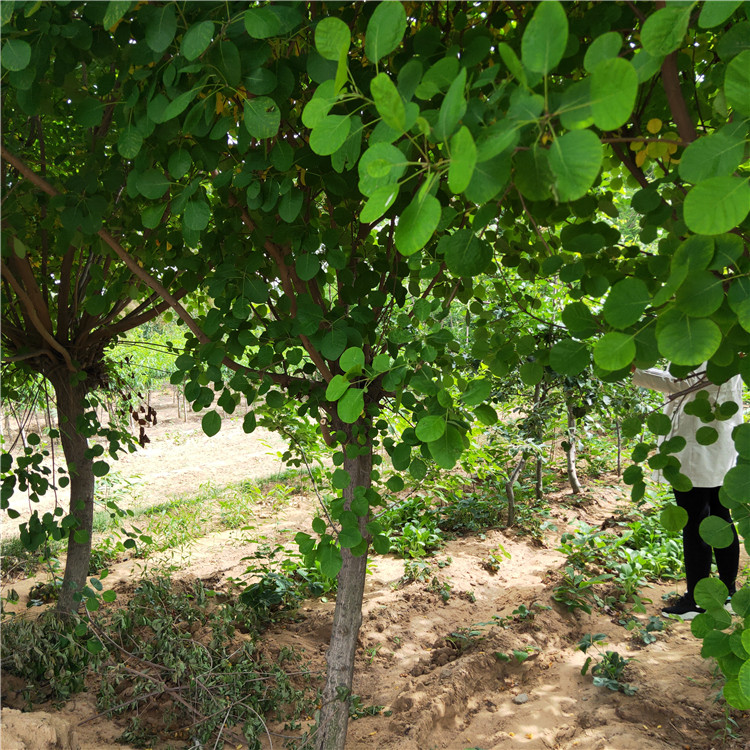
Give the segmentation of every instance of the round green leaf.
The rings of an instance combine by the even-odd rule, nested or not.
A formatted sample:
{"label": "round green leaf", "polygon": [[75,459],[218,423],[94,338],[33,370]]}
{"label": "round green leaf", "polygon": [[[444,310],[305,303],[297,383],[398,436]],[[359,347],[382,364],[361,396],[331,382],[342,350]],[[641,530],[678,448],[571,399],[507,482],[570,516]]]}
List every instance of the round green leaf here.
{"label": "round green leaf", "polygon": [[666,435],[670,433],[672,428],[672,423],[670,417],[661,413],[653,413],[648,416],[646,421],[648,428],[653,434],[660,435]]}
{"label": "round green leaf", "polygon": [[684,219],[689,229],[697,234],[714,235],[730,231],[739,225],[750,211],[750,187],[746,178],[728,177],[716,177],[700,182],[692,188],[685,199],[684,208]]}
{"label": "round green leaf", "polygon": [[700,137],[687,147],[681,157],[678,170],[681,178],[687,182],[696,183],[715,177],[726,176],[731,176],[743,160],[744,152],[744,139],[740,133],[732,129],[723,129],[708,136]]}
{"label": "round green leaf", "polygon": [[668,7],[660,9],[650,15],[644,24],[641,33],[641,42],[646,52],[655,57],[667,55],[680,47],[687,31],[692,5],[681,6],[679,7]]}
{"label": "round green leaf", "polygon": [[[739,710],[746,711],[750,710],[750,661],[746,661],[740,669],[736,678],[727,680],[723,687],[722,694],[727,703],[731,706]],[[746,630],[745,633],[749,633],[750,630]]]}
{"label": "round green leaf", "polygon": [[3,68],[12,71],[23,71],[30,63],[32,49],[28,42],[18,39],[7,39],[3,44],[0,54],[0,61]]}
{"label": "round green leaf", "polygon": [[[358,166],[359,182],[359,188],[363,195],[374,196],[389,185],[397,188],[395,184],[401,178],[407,166],[406,156],[396,147],[387,143],[376,143],[369,147],[360,158]],[[391,166],[385,174],[375,167],[382,167],[384,161]]]}
{"label": "round green leaf", "polygon": [[341,490],[348,488],[351,483],[351,476],[348,471],[337,467],[333,472],[331,480],[333,488]]}
{"label": "round green leaf", "polygon": [[204,415],[201,422],[202,428],[205,434],[210,437],[215,435],[221,430],[221,417],[216,410],[211,410]]}
{"label": "round green leaf", "polygon": [[403,479],[399,476],[391,476],[386,483],[387,488],[392,492],[399,492],[404,489],[405,484]]}
{"label": "round green leaf", "polygon": [[550,353],[550,365],[552,369],[561,374],[571,376],[577,375],[585,370],[588,366],[590,362],[590,357],[588,348],[584,343],[570,339],[562,339],[552,346]]}
{"label": "round green leaf", "polygon": [[190,27],[183,37],[180,50],[182,55],[189,60],[194,60],[202,54],[212,41],[214,30],[214,23],[207,20],[196,24]]}
{"label": "round green leaf", "polygon": [[337,407],[337,412],[340,419],[347,424],[353,424],[358,420],[364,409],[364,390],[355,388],[349,388],[345,394],[338,400]]}
{"label": "round green leaf", "polygon": [[339,360],[339,365],[344,372],[348,372],[355,369],[359,371],[364,367],[365,357],[363,350],[358,347],[350,347],[343,352]]}
{"label": "round green leaf", "polygon": [[314,38],[317,51],[324,59],[337,61],[347,54],[351,41],[349,27],[341,19],[334,16],[326,16],[316,25]]}
{"label": "round green leaf", "polygon": [[154,7],[154,11],[146,25],[146,32],[145,37],[148,47],[156,53],[162,53],[168,48],[174,38],[177,28],[177,20],[175,10],[175,5],[170,3],[159,7]]}
{"label": "round green leaf", "polygon": [[325,396],[327,401],[337,401],[348,390],[350,383],[348,379],[343,375],[337,374],[328,383]]}
{"label": "round green leaf", "polygon": [[416,435],[419,440],[423,442],[430,442],[438,440],[446,431],[447,424],[445,416],[425,416],[418,421],[416,428]]}
{"label": "round green leaf", "polygon": [[255,39],[265,39],[286,34],[298,26],[302,19],[300,12],[291,3],[283,4],[266,5],[258,7],[252,7],[245,11],[244,20],[245,27],[249,36]]}
{"label": "round green leaf", "polygon": [[298,257],[295,264],[295,267],[297,274],[301,280],[306,282],[312,280],[317,274],[321,267],[320,260],[317,256],[310,254],[305,254]]}
{"label": "round green leaf", "polygon": [[586,303],[579,301],[568,304],[563,310],[561,315],[562,321],[571,334],[579,338],[587,338],[593,335],[597,329],[596,322]]}
{"label": "round green leaf", "polygon": [[544,367],[538,362],[534,361],[524,363],[519,369],[519,375],[523,383],[530,386],[534,386],[542,380],[544,376]]}
{"label": "round green leaf", "polygon": [[372,541],[372,545],[375,552],[382,555],[388,554],[391,547],[391,543],[388,536],[381,534],[373,535]]}
{"label": "round green leaf", "polygon": [[441,205],[437,198],[427,193],[421,196],[421,191],[413,199],[401,215],[395,233],[395,243],[398,250],[403,256],[410,256],[422,249],[432,237],[439,223],[441,215]]}
{"label": "round green leaf", "polygon": [[455,275],[465,277],[476,276],[484,271],[492,259],[492,251],[487,242],[476,237],[473,231],[469,229],[461,229],[452,234],[443,236],[438,244],[438,251],[443,253],[447,268]]}
{"label": "round green leaf", "polygon": [[497,423],[498,420],[498,416],[495,410],[487,404],[479,404],[474,410],[475,415],[480,422],[485,425],[490,426]]}
{"label": "round green leaf", "polygon": [[110,468],[108,463],[104,461],[95,461],[92,465],[92,472],[95,477],[100,477],[104,476],[108,473]]}
{"label": "round green leaf", "polygon": [[473,380],[469,382],[460,399],[468,406],[475,406],[487,400],[491,394],[491,381],[485,378]]}
{"label": "round green leaf", "polygon": [[[735,448],[740,456],[746,459],[750,459],[750,424],[740,424],[735,427],[732,432],[732,437],[734,441]],[[750,468],[748,468],[748,478],[750,482]]]}
{"label": "round green leaf", "polygon": [[[699,528],[701,537],[706,543],[715,548],[725,548],[730,546],[734,542],[733,526],[727,521],[717,516],[707,516],[701,523]],[[725,592],[724,599],[728,595]]]}
{"label": "round green leaf", "polygon": [[192,165],[192,159],[189,152],[185,149],[178,149],[170,155],[168,162],[168,169],[170,176],[174,179],[180,179],[186,175]]}
{"label": "round green leaf", "polygon": [[664,507],[660,514],[660,522],[666,531],[672,533],[676,533],[681,531],[687,523],[688,517],[686,510],[674,504],[669,504]]}
{"label": "round green leaf", "polygon": [[351,126],[351,118],[343,115],[327,115],[312,129],[309,142],[310,147],[316,154],[324,156],[333,154],[343,146],[349,134]]}
{"label": "round green leaf", "polygon": [[568,38],[568,22],[565,10],[557,0],[548,0],[536,5],[536,9],[532,18],[524,32],[521,44],[521,55],[523,63],[529,70],[547,75],[560,61],[566,49]]}
{"label": "round green leaf", "polygon": [[584,67],[589,73],[592,72],[598,63],[618,56],[623,43],[622,36],[616,32],[607,32],[597,37],[587,48],[584,58]]}
{"label": "round green leaf", "polygon": [[722,337],[719,327],[711,320],[703,318],[692,318],[684,316],[664,326],[661,330],[657,331],[657,342],[659,351],[663,357],[678,365],[697,365],[711,358],[720,346]]}
{"label": "round green leaf", "polygon": [[352,526],[342,527],[338,537],[338,540],[342,548],[352,549],[362,542],[362,535],[356,527]]}
{"label": "round green leaf", "polygon": [[715,428],[708,426],[700,427],[696,432],[696,440],[698,444],[707,446],[715,443],[718,439],[718,432]]}
{"label": "round green leaf", "polygon": [[170,187],[170,183],[168,179],[161,170],[153,169],[149,169],[144,172],[138,174],[136,178],[136,186],[141,195],[148,199],[154,200],[162,197]]}
{"label": "round green leaf", "polygon": [[750,117],[750,49],[745,49],[730,61],[726,68],[724,90],[727,102],[736,112],[745,118]]}
{"label": "round green leaf", "polygon": [[134,159],[140,151],[143,144],[143,137],[139,131],[134,127],[128,125],[121,133],[119,137],[117,146],[119,154],[126,159]]}
{"label": "round green leaf", "polygon": [[324,575],[330,578],[334,578],[338,575],[343,563],[340,550],[331,544],[321,544],[318,548],[316,554],[316,560],[319,562],[321,571]]}
{"label": "round green leaf", "polygon": [[724,0],[721,2],[708,2],[704,3],[699,16],[698,23],[699,27],[704,29],[714,27],[723,23],[742,5],[743,0]]}
{"label": "round green leaf", "polygon": [[591,110],[595,125],[605,131],[617,129],[627,122],[633,110],[638,92],[638,75],[631,63],[622,58],[616,57],[601,62],[596,66],[591,76],[590,92],[591,98]]}
{"label": "round green leaf", "polygon": [[281,113],[275,101],[268,97],[263,96],[244,100],[244,123],[249,135],[259,140],[270,138],[276,135],[280,125]]}
{"label": "round green leaf", "polygon": [[699,271],[688,275],[678,291],[676,297],[676,307],[687,315],[693,317],[708,317],[718,310],[725,298],[722,279],[717,277],[709,271]]}
{"label": "round green leaf", "polygon": [[595,363],[604,370],[614,371],[622,369],[631,364],[635,357],[636,351],[634,337],[623,333],[613,332],[606,334],[595,343],[593,352]]}
{"label": "round green leaf", "polygon": [[381,2],[376,7],[367,25],[365,37],[365,54],[370,61],[375,63],[396,49],[401,42],[407,27],[406,12],[401,2]]}
{"label": "round green leaf", "polygon": [[638,321],[650,300],[650,296],[647,286],[640,278],[625,278],[614,285],[611,289],[604,304],[602,312],[606,321],[615,328],[623,329],[632,325]]}
{"label": "round green leaf", "polygon": [[207,203],[202,200],[190,200],[186,206],[183,217],[183,223],[186,228],[193,231],[201,231],[206,228],[211,217],[211,212]]}
{"label": "round green leaf", "polygon": [[559,201],[574,201],[583,196],[594,183],[602,163],[603,149],[598,137],[589,129],[571,131],[554,140],[549,153],[549,165],[555,178],[555,189]]}
{"label": "round green leaf", "polygon": [[464,447],[462,435],[458,429],[452,425],[448,425],[444,433],[439,439],[428,443],[428,448],[431,456],[439,466],[445,469],[452,469],[462,454]]}
{"label": "round green leaf", "polygon": [[[697,604],[707,610],[718,609],[723,609],[728,593],[726,585],[716,578],[709,577],[699,580],[695,587],[694,597]],[[702,529],[700,534],[703,536]]]}

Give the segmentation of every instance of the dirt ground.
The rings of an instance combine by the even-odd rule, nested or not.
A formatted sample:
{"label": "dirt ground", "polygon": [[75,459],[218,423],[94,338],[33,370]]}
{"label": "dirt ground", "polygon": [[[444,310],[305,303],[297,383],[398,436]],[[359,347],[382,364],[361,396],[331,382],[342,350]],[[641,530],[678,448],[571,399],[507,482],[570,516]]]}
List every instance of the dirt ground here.
{"label": "dirt ground", "polygon": [[[688,623],[675,622],[649,646],[639,645],[618,622],[619,613],[569,613],[550,598],[565,561],[555,548],[561,532],[578,519],[597,526],[605,522],[628,495],[612,476],[589,487],[582,503],[561,490],[549,502],[558,531],[549,533],[543,545],[513,531],[494,531],[449,542],[432,562],[437,585],[425,581],[399,585],[405,562],[391,557],[374,556],[367,581],[354,687],[364,706],[383,706],[381,713],[351,721],[347,745],[348,750],[510,750],[517,747],[529,750],[704,750],[724,748],[750,750],[750,715],[733,712],[731,723],[716,698],[719,687],[713,663],[700,657],[700,643],[692,636]],[[154,399],[160,416],[147,447],[117,463],[116,471],[133,483],[139,505],[160,502],[169,497],[191,495],[206,481],[219,486],[249,478],[278,473],[283,442],[268,433],[243,434],[240,417],[225,422],[217,437],[204,437],[197,414],[184,422],[167,392]],[[220,579],[243,572],[252,544],[245,534],[224,531],[199,539],[182,562],[178,576],[202,578],[220,587]],[[334,603],[315,601],[302,607],[300,620],[274,628],[267,635],[270,652],[288,645],[301,653],[312,670],[324,671]],[[128,750],[116,741],[126,721],[97,718],[94,697],[84,692],[54,713],[75,731],[70,750]],[[606,647],[632,659],[626,678],[638,690],[632,697],[593,685],[591,676],[579,674],[586,656],[574,646],[589,633],[605,633]],[[313,500],[301,495],[291,497],[283,507],[261,508],[253,520],[256,536],[291,544],[295,531],[309,530]],[[651,601],[642,620],[662,609],[662,596],[683,587],[665,583],[643,591]],[[108,584],[122,593],[133,574],[133,560],[114,565]],[[494,573],[481,565],[500,545],[509,555]],[[269,725],[268,749],[285,747],[281,728]],[[22,610],[31,581],[14,581]],[[517,650],[532,654],[522,663],[496,657]],[[461,649],[451,634],[476,632]],[[521,604],[536,614],[525,619],[511,617]],[[509,617],[505,628],[493,623],[493,617]],[[13,533],[12,523],[4,522],[3,535]],[[28,741],[21,749],[42,750]]]}

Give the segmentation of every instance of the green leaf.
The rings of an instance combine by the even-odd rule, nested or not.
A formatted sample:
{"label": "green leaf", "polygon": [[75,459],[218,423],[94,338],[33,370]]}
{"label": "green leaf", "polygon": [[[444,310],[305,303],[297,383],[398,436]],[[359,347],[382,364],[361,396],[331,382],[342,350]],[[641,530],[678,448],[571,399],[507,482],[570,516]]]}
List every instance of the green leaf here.
{"label": "green leaf", "polygon": [[742,162],[744,154],[744,140],[742,133],[732,128],[724,128],[708,136],[700,137],[687,147],[681,157],[678,169],[680,177],[687,182],[696,183],[715,177],[730,176]]}
{"label": "green leaf", "polygon": [[343,145],[349,134],[351,126],[351,117],[340,115],[328,115],[320,121],[316,127],[312,129],[309,142],[310,147],[316,154],[324,156],[333,154]]}
{"label": "green leaf", "polygon": [[164,5],[155,7],[154,12],[151,16],[146,26],[146,32],[145,36],[146,42],[150,49],[157,53],[162,53],[168,48],[174,38],[177,28],[177,22],[174,4],[169,3]]}
{"label": "green leaf", "polygon": [[462,193],[468,186],[472,178],[477,161],[477,149],[470,131],[466,126],[462,126],[450,139],[450,163],[448,175],[448,186],[454,194]]}
{"label": "green leaf", "polygon": [[696,432],[696,440],[699,445],[710,445],[714,443],[718,440],[718,432],[715,428],[707,426],[699,428]]}
{"label": "green leaf", "polygon": [[360,221],[366,224],[375,222],[382,217],[385,212],[394,204],[399,193],[399,186],[397,185],[386,185],[373,191],[360,214]]}
{"label": "green leaf", "polygon": [[[130,9],[133,4],[128,0],[118,0],[108,2],[107,7],[102,22],[102,26],[106,29],[111,30],[124,16]],[[9,3],[12,7],[13,3]]]}
{"label": "green leaf", "polygon": [[299,11],[290,4],[270,4],[265,6],[249,8],[245,11],[244,20],[245,27],[249,36],[255,39],[265,39],[286,34],[300,24],[302,17]]}
{"label": "green leaf", "polygon": [[615,130],[625,124],[629,119],[634,107],[638,91],[638,75],[631,63],[622,58],[617,57],[600,62],[592,72],[590,88],[591,102],[591,110],[595,125],[603,131]]}
{"label": "green leaf", "polygon": [[685,199],[684,208],[684,219],[689,229],[697,234],[714,235],[730,231],[739,225],[750,211],[750,188],[746,178],[739,178],[731,177],[716,177],[700,182],[692,188]]}
{"label": "green leaf", "polygon": [[427,444],[431,456],[439,466],[445,469],[452,469],[460,457],[464,448],[462,435],[458,429],[452,425],[447,425],[446,430],[440,438]]}
{"label": "green leaf", "polygon": [[671,432],[672,424],[670,417],[661,413],[653,413],[648,416],[646,420],[648,428],[653,434],[665,436]]}
{"label": "green leaf", "polygon": [[584,58],[584,68],[591,74],[598,63],[618,56],[623,44],[622,36],[616,32],[607,32],[597,37],[587,48]]}
{"label": "green leaf", "polygon": [[435,134],[438,140],[447,141],[455,130],[459,122],[466,112],[467,104],[464,92],[466,86],[467,72],[463,67],[451,84],[442,102],[435,127]]}
{"label": "green leaf", "polygon": [[343,490],[349,487],[351,483],[351,476],[349,472],[338,467],[332,474],[332,486],[336,489]]}
{"label": "green leaf", "polygon": [[204,415],[201,422],[202,428],[205,434],[209,437],[216,435],[220,431],[222,420],[217,411],[211,410]]}
{"label": "green leaf", "polygon": [[519,369],[519,375],[523,383],[530,386],[534,386],[540,382],[541,382],[544,376],[544,367],[538,362],[534,361],[524,363]]}
{"label": "green leaf", "polygon": [[550,351],[550,365],[555,372],[572,377],[581,373],[589,366],[590,360],[589,350],[586,344],[570,339],[562,339],[553,345]]}
{"label": "green leaf", "polygon": [[[394,185],[402,176],[407,166],[407,160],[403,153],[396,147],[387,143],[377,143],[369,147],[360,158],[358,166],[359,182],[359,188],[363,195],[370,196],[385,187]],[[386,165],[390,165],[389,170],[385,171]]]}
{"label": "green leaf", "polygon": [[726,67],[724,86],[724,91],[728,105],[732,107],[736,112],[744,117],[750,117],[750,61],[750,49],[746,49],[733,58]]}
{"label": "green leaf", "polygon": [[4,43],[0,55],[0,61],[3,68],[12,71],[22,71],[30,64],[32,49],[28,42],[18,39],[7,39]]}
{"label": "green leaf", "polygon": [[108,473],[110,468],[108,463],[104,461],[95,461],[92,465],[92,472],[95,477],[100,477],[104,476]]}
{"label": "green leaf", "polygon": [[185,176],[189,171],[192,165],[192,159],[190,153],[185,149],[178,149],[170,155],[168,162],[168,171],[171,177],[176,180]]}
{"label": "green leaf", "polygon": [[[722,689],[722,694],[727,703],[731,706],[739,710],[745,711],[750,710],[750,661],[746,661],[740,669],[736,678],[727,680]],[[746,630],[745,633],[750,632],[750,630]]]}
{"label": "green leaf", "polygon": [[275,101],[268,97],[263,96],[244,100],[244,124],[249,134],[254,138],[261,140],[274,137],[279,129],[281,118],[281,113]]}
{"label": "green leaf", "polygon": [[[377,554],[385,555],[390,551],[391,543],[388,536],[381,534],[373,535],[372,542],[373,548]],[[382,3],[386,5],[391,3]]]}
{"label": "green leaf", "polygon": [[586,303],[579,301],[568,304],[563,310],[561,317],[564,324],[569,331],[577,338],[587,338],[593,335],[597,329],[596,322]]}
{"label": "green leaf", "polygon": [[720,3],[715,0],[712,2],[704,2],[698,21],[699,27],[704,29],[714,27],[723,23],[742,5],[742,0],[722,0]]}
{"label": "green leaf", "polygon": [[556,179],[555,186],[559,201],[572,201],[582,197],[594,183],[602,163],[603,149],[598,137],[591,130],[574,130],[563,135],[553,141],[549,155],[549,165]]}
{"label": "green leaf", "polygon": [[668,504],[662,510],[660,514],[660,522],[666,531],[673,533],[681,532],[688,520],[688,515],[685,509],[674,504]]}
{"label": "green leaf", "polygon": [[214,30],[214,22],[206,20],[198,23],[190,27],[183,37],[180,49],[182,55],[187,59],[191,61],[199,57],[210,44],[213,38]]}
{"label": "green leaf", "polygon": [[487,404],[480,404],[479,406],[475,407],[474,412],[478,420],[483,424],[489,426],[496,424],[498,420],[498,416],[495,410]]}
{"label": "green leaf", "polygon": [[699,528],[701,538],[713,548],[725,548],[730,546],[734,540],[733,525],[727,521],[715,515],[711,515],[703,519]]}
{"label": "green leaf", "polygon": [[389,54],[399,46],[406,30],[407,25],[406,12],[401,2],[380,2],[376,7],[368,23],[365,36],[365,54],[371,62],[376,63],[383,57]]}
{"label": "green leaf", "polygon": [[676,297],[676,307],[690,317],[708,317],[718,310],[722,304],[725,296],[722,279],[717,277],[709,271],[697,271],[688,275],[678,291]]}
{"label": "green leaf", "polygon": [[355,370],[361,372],[365,362],[365,356],[363,350],[358,347],[350,347],[343,352],[339,360],[339,365],[344,372],[348,372]]}
{"label": "green leaf", "polygon": [[636,351],[634,337],[623,333],[613,332],[606,334],[595,343],[593,351],[595,363],[604,370],[613,371],[622,369],[631,364],[635,357]]}
{"label": "green leaf", "polygon": [[340,550],[331,544],[321,544],[318,549],[316,554],[316,558],[320,565],[321,572],[326,576],[330,578],[335,578],[338,574],[343,564]]}
{"label": "green leaf", "polygon": [[387,354],[379,354],[374,357],[372,362],[372,366],[376,373],[381,373],[386,372],[391,369],[392,363],[390,356]]}
{"label": "green leaf", "polygon": [[470,381],[461,396],[461,399],[465,405],[472,407],[480,404],[488,399],[491,394],[491,381],[485,378]]}
{"label": "green leaf", "polygon": [[124,128],[119,137],[117,146],[119,154],[126,159],[134,159],[140,151],[143,144],[143,137],[139,131],[134,126],[129,126]]}
{"label": "green leaf", "polygon": [[708,319],[683,316],[657,331],[657,342],[659,351],[663,357],[678,365],[697,365],[711,358],[720,346],[722,337],[721,332],[716,323]]}
{"label": "green leaf", "polygon": [[660,9],[650,15],[644,24],[641,33],[641,42],[646,52],[655,57],[668,55],[682,45],[687,30],[693,3],[685,5],[681,4],[677,7],[668,7]]}
{"label": "green leaf", "polygon": [[438,251],[443,253],[447,268],[456,276],[470,277],[478,275],[484,271],[492,259],[492,251],[487,242],[476,237],[473,231],[469,229],[461,229],[451,235],[444,235],[438,244]]}
{"label": "green leaf", "polygon": [[602,310],[605,320],[615,328],[623,329],[632,325],[638,321],[650,300],[650,296],[646,284],[639,278],[626,278],[614,284],[608,295]]}
{"label": "green leaf", "polygon": [[352,526],[348,526],[342,528],[339,534],[338,539],[341,547],[349,549],[353,548],[362,542],[362,538],[361,534],[357,528]]}
{"label": "green leaf", "polygon": [[167,105],[154,121],[158,123],[163,123],[180,115],[197,96],[198,89],[194,88],[179,95]]}
{"label": "green leaf", "polygon": [[136,186],[140,194],[149,199],[154,200],[160,198],[166,193],[170,186],[169,180],[162,171],[155,169],[150,169],[138,174],[136,178]]}
{"label": "green leaf", "polygon": [[316,49],[325,60],[339,61],[342,56],[347,54],[351,43],[351,36],[348,25],[339,18],[332,16],[326,16],[316,25],[314,38]]}
{"label": "green leaf", "polygon": [[[750,459],[750,424],[740,424],[735,427],[732,432],[732,436],[736,450],[741,458]],[[750,479],[750,467],[747,470],[749,481]]]}
{"label": "green leaf", "polygon": [[345,394],[338,400],[337,407],[337,412],[340,419],[347,424],[353,424],[359,419],[364,409],[364,390],[355,388],[349,388]]}
{"label": "green leaf", "polygon": [[723,609],[728,593],[726,585],[716,578],[705,578],[697,582],[694,591],[694,597],[697,604],[710,612],[710,610],[714,610]]}
{"label": "green leaf", "polygon": [[465,197],[478,205],[486,204],[494,198],[510,181],[511,155],[509,151],[500,154],[475,166],[469,186],[465,190]]}
{"label": "green leaf", "polygon": [[559,62],[562,58],[567,45],[568,37],[568,24],[567,15],[562,5],[556,0],[547,0],[538,4],[532,18],[524,32],[521,44],[521,55],[523,63],[529,70],[547,75]]}
{"label": "green leaf", "polygon": [[192,200],[187,203],[183,216],[183,223],[186,228],[192,231],[202,231],[207,227],[211,216],[211,211],[207,203],[202,200]]}
{"label": "green leaf", "polygon": [[424,191],[420,190],[400,216],[395,233],[395,244],[400,253],[405,256],[413,255],[424,247],[433,235],[439,223],[441,215],[441,205],[437,198]]}
{"label": "green leaf", "polygon": [[316,255],[310,254],[305,254],[298,257],[295,263],[295,267],[297,274],[301,280],[306,282],[312,280],[321,269],[320,259]]}
{"label": "green leaf", "polygon": [[447,426],[446,418],[443,416],[425,416],[420,419],[416,426],[416,436],[420,441],[429,443],[438,440],[445,433]]}
{"label": "green leaf", "polygon": [[350,385],[349,381],[343,374],[337,374],[329,382],[326,389],[325,397],[327,401],[334,402],[341,398],[348,389]]}
{"label": "green leaf", "polygon": [[384,122],[391,128],[399,133],[404,132],[406,121],[406,112],[403,100],[391,78],[385,73],[381,72],[370,82],[370,88],[376,107]]}

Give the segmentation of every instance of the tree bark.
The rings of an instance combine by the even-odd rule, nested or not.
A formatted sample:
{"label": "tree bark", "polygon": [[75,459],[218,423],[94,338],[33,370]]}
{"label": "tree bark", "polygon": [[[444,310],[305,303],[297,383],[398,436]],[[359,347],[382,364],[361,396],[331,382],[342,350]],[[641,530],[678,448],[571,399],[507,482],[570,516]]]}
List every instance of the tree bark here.
{"label": "tree bark", "polygon": [[576,420],[569,405],[567,409],[568,443],[568,447],[566,454],[567,469],[569,480],[573,493],[577,494],[581,494],[581,486],[577,476],[576,461],[577,454],[576,445]]}
{"label": "tree bark", "polygon": [[[338,587],[331,639],[327,655],[327,676],[315,745],[318,750],[345,750],[355,655],[362,616],[361,614],[367,562],[367,553],[355,558],[348,549],[342,549],[343,564],[338,576]],[[372,467],[372,444],[368,452],[351,459],[346,457],[342,467],[350,473],[352,480],[348,488],[344,490],[345,506],[349,510],[356,486],[370,488]],[[360,518],[360,530],[364,538],[368,538],[366,528],[367,518]]]}
{"label": "tree bark", "polygon": [[[55,391],[61,442],[70,480],[70,514],[77,522],[70,530],[63,581],[56,609],[60,615],[70,615],[77,611],[81,602],[80,597],[76,597],[84,588],[88,574],[91,550],[91,536],[93,520],[95,477],[93,473],[93,458],[87,457],[88,439],[77,430],[78,419],[84,416],[85,408],[84,400],[88,392],[85,381],[74,386],[70,382],[70,373],[63,367],[47,375]],[[76,532],[80,534],[80,539],[76,541]]]}

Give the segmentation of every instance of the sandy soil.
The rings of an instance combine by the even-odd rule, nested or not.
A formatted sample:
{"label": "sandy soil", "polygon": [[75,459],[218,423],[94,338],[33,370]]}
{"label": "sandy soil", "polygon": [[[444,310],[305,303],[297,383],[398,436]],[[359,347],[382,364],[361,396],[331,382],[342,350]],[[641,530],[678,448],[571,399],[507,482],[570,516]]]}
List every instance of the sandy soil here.
{"label": "sandy soil", "polygon": [[[739,738],[723,740],[724,708],[715,700],[718,688],[712,663],[700,657],[700,642],[692,637],[688,623],[675,623],[648,646],[639,646],[618,622],[618,613],[569,613],[550,599],[565,560],[555,548],[558,535],[578,518],[592,525],[604,523],[625,500],[626,492],[613,481],[588,488],[585,502],[576,502],[562,490],[550,502],[557,529],[541,545],[515,532],[491,531],[484,537],[466,537],[449,542],[432,562],[435,581],[400,583],[404,562],[390,557],[375,557],[367,581],[354,690],[365,706],[383,706],[383,712],[351,721],[347,746],[351,750],[507,749],[662,750],[750,749],[750,716],[733,713]],[[116,470],[136,484],[141,505],[195,492],[201,483],[223,484],[277,473],[283,443],[273,436],[242,433],[240,420],[229,420],[215,438],[205,439],[196,416],[183,423],[166,393],[161,397],[160,424],[151,434],[151,445],[119,463]],[[182,562],[179,576],[198,577],[220,586],[220,579],[244,571],[242,559],[254,548],[245,533],[221,532],[199,539]],[[312,669],[323,671],[334,603],[312,601],[302,608],[300,621],[280,626],[267,633],[270,651],[289,645],[301,653]],[[594,686],[590,675],[579,674],[585,657],[574,645],[587,633],[605,633],[608,648],[633,659],[626,678],[639,690],[633,697]],[[93,696],[85,693],[68,702],[58,714],[74,727],[82,750],[114,750],[126,722],[96,718]],[[283,507],[258,507],[254,534],[289,544],[296,530],[309,530],[313,500],[302,495],[291,497]],[[122,601],[133,570],[133,560],[115,565],[109,580]],[[643,592],[652,600],[644,619],[660,610],[663,596],[676,588],[666,583]],[[494,574],[481,565],[500,544],[510,555]],[[499,660],[495,654],[526,650],[532,654],[525,662]],[[466,648],[457,648],[450,635],[475,630]],[[522,603],[537,614],[524,620],[511,615]],[[14,581],[13,585],[23,598],[32,582]],[[451,595],[445,601],[434,589],[448,583]],[[510,617],[505,628],[492,623],[494,617]],[[272,748],[283,748],[283,739],[275,738]]]}

